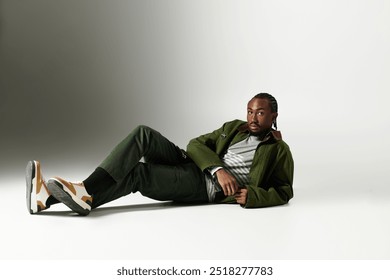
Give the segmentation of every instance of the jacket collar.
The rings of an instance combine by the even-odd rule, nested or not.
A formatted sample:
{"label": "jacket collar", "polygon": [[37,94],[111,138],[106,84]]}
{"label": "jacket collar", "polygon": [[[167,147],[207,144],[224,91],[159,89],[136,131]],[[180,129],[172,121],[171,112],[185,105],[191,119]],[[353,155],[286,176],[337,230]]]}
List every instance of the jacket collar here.
{"label": "jacket collar", "polygon": [[[282,137],[281,132],[273,129],[271,129],[265,136],[263,139],[264,142],[270,140],[268,139],[272,138],[276,140],[282,140]],[[238,131],[241,132],[245,132],[250,133],[249,128],[249,127],[248,123],[245,123],[238,127]]]}

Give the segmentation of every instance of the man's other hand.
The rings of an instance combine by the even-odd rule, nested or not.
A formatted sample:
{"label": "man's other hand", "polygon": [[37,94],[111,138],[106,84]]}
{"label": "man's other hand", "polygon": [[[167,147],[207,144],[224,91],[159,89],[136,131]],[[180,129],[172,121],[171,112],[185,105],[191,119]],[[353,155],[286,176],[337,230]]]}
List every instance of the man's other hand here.
{"label": "man's other hand", "polygon": [[224,193],[224,195],[229,196],[233,195],[237,192],[239,188],[236,178],[224,169],[220,169],[215,173],[217,177],[218,182],[222,189]]}
{"label": "man's other hand", "polygon": [[235,197],[236,201],[241,205],[245,205],[247,200],[248,192],[249,191],[245,188],[241,188],[236,192]]}

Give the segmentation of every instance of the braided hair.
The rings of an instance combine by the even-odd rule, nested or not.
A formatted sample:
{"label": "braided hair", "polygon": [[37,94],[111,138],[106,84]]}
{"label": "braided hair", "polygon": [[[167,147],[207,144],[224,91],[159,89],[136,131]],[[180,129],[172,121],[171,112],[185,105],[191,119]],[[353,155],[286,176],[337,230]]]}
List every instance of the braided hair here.
{"label": "braided hair", "polygon": [[[275,98],[271,95],[267,93],[258,93],[260,94],[256,94],[253,98],[267,99],[268,100],[271,107],[271,112],[276,113],[278,112],[278,104]],[[277,130],[277,125],[276,118],[273,122],[273,126],[275,127],[275,130]]]}

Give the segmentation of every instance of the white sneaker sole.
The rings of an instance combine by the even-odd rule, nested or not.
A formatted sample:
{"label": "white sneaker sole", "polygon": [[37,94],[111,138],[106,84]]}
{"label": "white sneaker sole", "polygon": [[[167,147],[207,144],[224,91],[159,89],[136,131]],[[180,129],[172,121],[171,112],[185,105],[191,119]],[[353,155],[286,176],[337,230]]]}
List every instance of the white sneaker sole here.
{"label": "white sneaker sole", "polygon": [[26,202],[28,210],[30,214],[33,214],[38,212],[37,196],[37,178],[36,174],[37,170],[37,163],[34,161],[29,161],[26,168]]}

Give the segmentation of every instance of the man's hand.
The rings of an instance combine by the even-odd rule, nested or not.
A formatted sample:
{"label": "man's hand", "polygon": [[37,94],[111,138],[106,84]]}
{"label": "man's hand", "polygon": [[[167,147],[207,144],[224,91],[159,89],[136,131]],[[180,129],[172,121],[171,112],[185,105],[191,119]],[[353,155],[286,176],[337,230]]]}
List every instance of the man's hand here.
{"label": "man's hand", "polygon": [[222,189],[224,193],[224,195],[229,196],[233,195],[237,192],[239,188],[236,178],[224,169],[220,169],[214,174],[216,174],[218,182]]}
{"label": "man's hand", "polygon": [[235,197],[236,201],[241,205],[245,205],[247,201],[248,191],[246,188],[241,188],[236,192]]}

